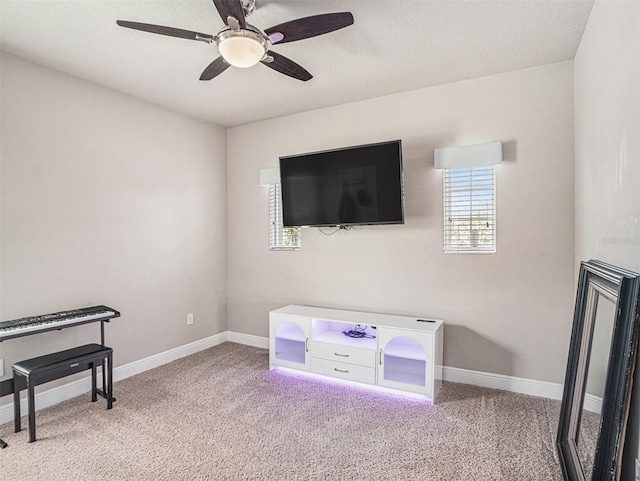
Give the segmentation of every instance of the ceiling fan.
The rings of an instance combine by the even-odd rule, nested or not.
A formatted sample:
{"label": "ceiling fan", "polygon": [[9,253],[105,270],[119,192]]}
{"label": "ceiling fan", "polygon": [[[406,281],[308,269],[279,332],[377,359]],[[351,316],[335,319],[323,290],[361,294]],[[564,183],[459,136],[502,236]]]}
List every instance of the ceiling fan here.
{"label": "ceiling fan", "polygon": [[328,33],[354,24],[353,15],[349,12],[321,14],[297,19],[268,28],[263,31],[245,21],[245,17],[251,14],[255,8],[256,0],[212,0],[225,25],[216,35],[202,33],[164,26],[120,20],[116,22],[119,26],[152,33],[205,42],[210,44],[215,42],[221,55],[208,65],[200,76],[200,80],[211,80],[231,66],[246,68],[261,63],[283,74],[302,81],[308,81],[313,77],[307,70],[288,58],[271,50],[270,45],[296,41]]}

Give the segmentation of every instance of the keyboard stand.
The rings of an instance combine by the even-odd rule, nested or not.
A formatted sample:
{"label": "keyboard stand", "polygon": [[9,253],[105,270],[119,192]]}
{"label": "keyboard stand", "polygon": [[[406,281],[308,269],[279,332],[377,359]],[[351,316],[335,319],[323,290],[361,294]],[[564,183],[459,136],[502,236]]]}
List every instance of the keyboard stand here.
{"label": "keyboard stand", "polygon": [[[113,396],[109,397],[106,393],[107,393],[107,380],[105,375],[106,371],[106,361],[107,360],[103,359],[102,364],[102,374],[103,372],[102,381],[102,389],[96,389],[96,393],[105,399],[109,400],[114,403],[116,400]],[[105,323],[110,321],[100,321],[101,341],[101,345],[105,346],[105,331],[104,329]],[[112,370],[110,370],[109,380],[112,375]]]}

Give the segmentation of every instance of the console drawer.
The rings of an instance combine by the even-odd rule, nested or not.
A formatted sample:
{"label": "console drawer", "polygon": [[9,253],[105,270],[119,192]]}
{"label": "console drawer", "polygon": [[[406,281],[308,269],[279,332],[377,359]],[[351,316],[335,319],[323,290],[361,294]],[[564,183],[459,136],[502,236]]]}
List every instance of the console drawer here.
{"label": "console drawer", "polygon": [[376,350],[366,349],[343,345],[320,342],[312,342],[311,353],[313,357],[322,359],[375,368]]}
{"label": "console drawer", "polygon": [[317,358],[312,358],[312,363],[311,370],[315,373],[343,379],[353,381],[370,384],[375,384],[376,378],[376,374],[375,367],[367,367],[349,364]]}

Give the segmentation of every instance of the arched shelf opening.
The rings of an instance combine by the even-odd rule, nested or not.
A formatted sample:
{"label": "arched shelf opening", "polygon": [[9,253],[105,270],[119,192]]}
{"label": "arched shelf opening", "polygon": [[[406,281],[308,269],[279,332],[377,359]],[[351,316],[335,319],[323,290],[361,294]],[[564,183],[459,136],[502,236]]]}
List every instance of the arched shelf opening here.
{"label": "arched shelf opening", "polygon": [[275,358],[279,360],[305,364],[306,358],[306,344],[307,340],[305,335],[300,326],[292,322],[283,322],[277,329],[275,333]]}
{"label": "arched shelf opening", "polygon": [[383,378],[388,381],[414,385],[419,386],[425,386],[426,378],[426,354],[423,348],[416,340],[406,336],[399,336],[390,340],[384,348],[384,360],[383,364],[384,370]]}

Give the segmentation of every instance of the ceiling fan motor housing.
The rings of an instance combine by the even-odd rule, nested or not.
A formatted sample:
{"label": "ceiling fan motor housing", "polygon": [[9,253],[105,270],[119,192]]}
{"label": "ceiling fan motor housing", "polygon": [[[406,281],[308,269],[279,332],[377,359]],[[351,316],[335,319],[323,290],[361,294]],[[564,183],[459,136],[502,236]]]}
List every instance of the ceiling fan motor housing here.
{"label": "ceiling fan motor housing", "polygon": [[245,17],[250,15],[255,9],[256,5],[256,0],[242,0],[242,6],[245,16]]}

